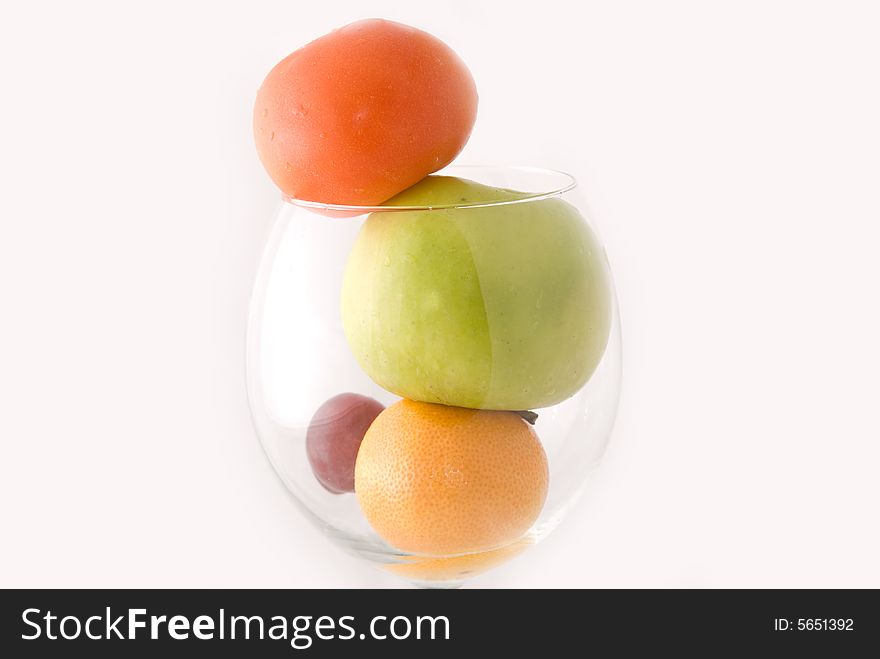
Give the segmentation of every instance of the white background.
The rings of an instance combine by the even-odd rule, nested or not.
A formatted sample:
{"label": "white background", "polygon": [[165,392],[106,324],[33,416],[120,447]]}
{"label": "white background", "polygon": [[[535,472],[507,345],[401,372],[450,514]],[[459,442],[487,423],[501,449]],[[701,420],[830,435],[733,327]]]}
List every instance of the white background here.
{"label": "white background", "polygon": [[338,550],[302,517],[270,469],[251,427],[244,385],[244,335],[250,287],[278,198],[256,158],[250,131],[252,98],[267,70],[288,52],[339,25],[368,16],[388,17],[426,29],[447,41],[470,64],[482,97],[476,130],[460,161],[541,165],[575,172],[586,193],[615,270],[624,328],[624,386],[617,427],[603,466],[582,500],[554,535],[522,557],[471,583],[476,586],[880,586],[880,84],[880,6],[870,2],[473,2],[298,2],[35,2],[4,6],[0,20],[0,573],[1,586],[386,586],[399,582]]}

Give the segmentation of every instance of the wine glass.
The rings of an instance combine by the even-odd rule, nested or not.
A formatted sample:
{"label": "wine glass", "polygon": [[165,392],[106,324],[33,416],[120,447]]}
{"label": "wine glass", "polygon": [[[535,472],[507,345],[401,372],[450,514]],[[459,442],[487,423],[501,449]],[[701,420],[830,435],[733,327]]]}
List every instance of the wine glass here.
{"label": "wine glass", "polygon": [[[282,201],[258,271],[251,302],[247,342],[247,387],[257,434],[276,472],[307,516],[324,534],[347,550],[421,586],[452,587],[511,558],[547,535],[565,516],[601,458],[610,436],[619,398],[621,351],[618,311],[607,258],[588,221],[575,179],[561,172],[529,167],[450,166],[437,174],[489,186],[482,199],[426,199],[422,202],[368,207],[333,205],[290,199]],[[414,550],[396,537],[391,541],[376,531],[354,492],[335,493],[316,477],[305,446],[310,424],[324,402],[342,393],[354,393],[390,406],[410,394],[438,396],[428,402],[515,411],[531,423],[545,455],[548,472],[546,495],[537,518],[524,520],[528,527],[489,546]],[[443,392],[448,373],[436,369],[453,369],[454,353],[447,363],[433,356],[434,370],[416,362],[415,375],[397,373],[386,352],[398,349],[396,343],[370,344],[374,353],[365,356],[364,342],[342,312],[348,303],[348,316],[357,315],[379,280],[365,272],[347,272],[364,227],[387,219],[412,230],[419,221],[436,228],[455,221],[479,283],[487,321],[481,330],[489,336],[492,359],[472,398],[462,392],[474,379],[466,372]],[[535,331],[558,335],[558,345],[539,348],[547,353],[538,360],[531,354],[508,364],[500,349],[509,329],[500,306],[508,275],[511,283],[546,279],[549,260],[533,253],[547,249],[541,233],[549,208],[562,208],[596,249],[561,242],[550,261],[578,263],[567,279],[557,280],[554,287],[512,291],[504,299],[522,312],[516,322],[534,322]],[[601,280],[591,290],[605,301],[584,310],[566,299],[568,289],[579,291],[585,262]],[[417,327],[423,309],[370,308],[384,324],[406,321]],[[438,347],[454,352],[456,348],[447,325],[443,334],[423,336],[422,354],[408,356],[417,362]],[[427,264],[420,275],[440,292],[449,285],[450,271]],[[456,322],[458,298],[447,298],[439,323]],[[469,230],[481,225],[497,232],[486,249]],[[392,245],[390,255],[412,260],[408,247]],[[508,235],[514,216],[525,235]],[[530,329],[512,329],[528,344]],[[473,328],[462,327],[464,342],[473,337]],[[509,263],[499,262],[509,252],[520,255]],[[355,301],[342,302],[347,285]],[[359,258],[374,258],[361,244]],[[386,278],[384,286],[404,283]],[[504,241],[521,241],[508,250]]]}

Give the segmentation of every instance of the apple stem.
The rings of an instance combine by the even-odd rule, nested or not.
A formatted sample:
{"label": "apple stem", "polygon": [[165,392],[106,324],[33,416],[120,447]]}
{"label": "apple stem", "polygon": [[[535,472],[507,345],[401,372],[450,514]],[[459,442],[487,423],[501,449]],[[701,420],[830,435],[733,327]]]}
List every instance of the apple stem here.
{"label": "apple stem", "polygon": [[516,414],[520,415],[523,419],[531,425],[535,425],[535,423],[539,416],[536,412],[527,410],[523,410],[521,411],[516,411]]}

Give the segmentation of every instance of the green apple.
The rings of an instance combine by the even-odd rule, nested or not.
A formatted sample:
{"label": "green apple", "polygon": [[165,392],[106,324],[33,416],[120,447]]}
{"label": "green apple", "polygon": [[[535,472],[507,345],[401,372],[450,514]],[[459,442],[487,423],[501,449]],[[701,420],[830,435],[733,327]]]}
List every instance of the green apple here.
{"label": "green apple", "polygon": [[557,197],[528,201],[528,194],[486,186],[456,177],[430,176],[385,203],[390,206],[434,206],[429,210],[391,210],[372,213],[364,222],[348,261],[343,284],[341,310],[345,334],[358,363],[377,384],[398,395],[415,400],[478,409],[525,410],[553,405],[573,395],[587,382],[603,355],[610,329],[612,303],[609,274],[603,249],[581,215],[572,205]]}

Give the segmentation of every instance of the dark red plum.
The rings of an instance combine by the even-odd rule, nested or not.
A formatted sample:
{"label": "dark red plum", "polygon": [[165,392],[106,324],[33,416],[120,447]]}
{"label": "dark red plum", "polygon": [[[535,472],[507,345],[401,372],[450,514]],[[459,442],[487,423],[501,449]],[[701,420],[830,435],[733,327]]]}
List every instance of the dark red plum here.
{"label": "dark red plum", "polygon": [[312,418],[307,432],[306,445],[308,460],[317,479],[328,491],[335,493],[354,492],[354,475],[356,459],[361,442],[366,432],[374,420],[384,408],[382,404],[371,398],[353,393],[344,393],[333,397],[321,405]]}

